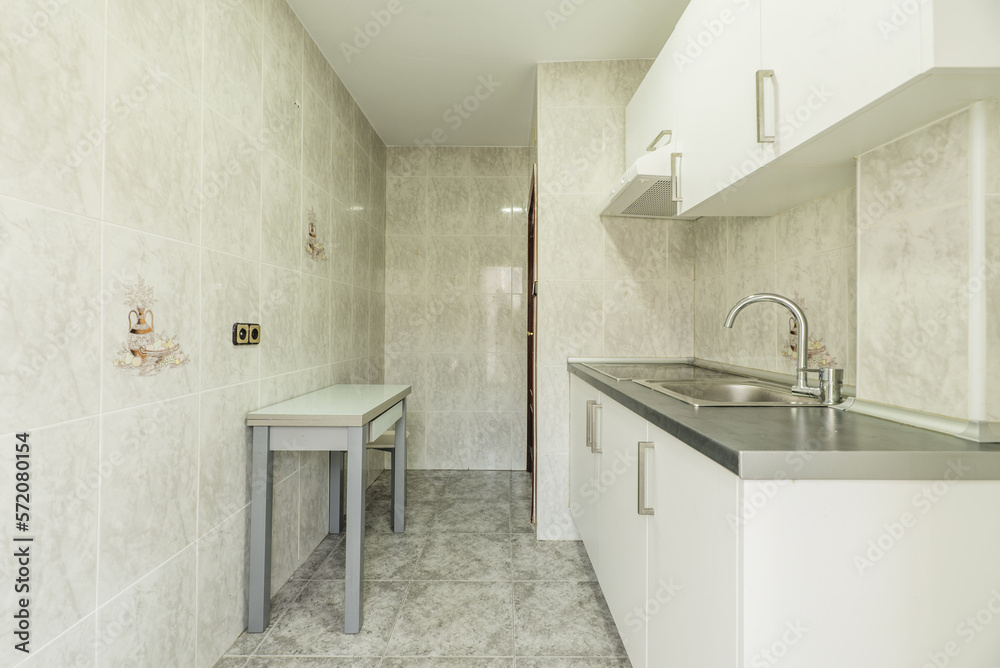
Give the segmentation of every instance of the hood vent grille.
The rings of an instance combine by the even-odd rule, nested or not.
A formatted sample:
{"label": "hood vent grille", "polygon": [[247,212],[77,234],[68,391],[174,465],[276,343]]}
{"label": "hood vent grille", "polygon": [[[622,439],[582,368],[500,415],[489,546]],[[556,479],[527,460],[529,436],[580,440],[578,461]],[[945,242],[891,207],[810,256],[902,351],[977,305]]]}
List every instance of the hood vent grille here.
{"label": "hood vent grille", "polygon": [[672,182],[670,176],[647,176],[643,175],[631,179],[623,178],[624,185],[615,193],[602,213],[605,216],[615,216],[658,218],[669,218],[677,215],[677,202],[672,200]]}

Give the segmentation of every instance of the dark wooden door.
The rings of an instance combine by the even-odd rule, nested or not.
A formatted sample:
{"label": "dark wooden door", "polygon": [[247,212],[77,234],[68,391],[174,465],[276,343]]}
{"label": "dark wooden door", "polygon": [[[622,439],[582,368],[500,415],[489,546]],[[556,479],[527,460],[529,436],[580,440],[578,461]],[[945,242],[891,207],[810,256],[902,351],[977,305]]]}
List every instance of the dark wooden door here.
{"label": "dark wooden door", "polygon": [[527,265],[528,279],[527,284],[528,294],[527,303],[528,307],[526,344],[527,348],[527,466],[532,476],[532,497],[531,522],[536,524],[537,496],[537,460],[536,437],[537,433],[536,414],[536,359],[537,321],[536,232],[536,226],[538,215],[538,198],[537,187],[538,183],[537,164],[532,168],[531,184],[528,205],[528,252]]}

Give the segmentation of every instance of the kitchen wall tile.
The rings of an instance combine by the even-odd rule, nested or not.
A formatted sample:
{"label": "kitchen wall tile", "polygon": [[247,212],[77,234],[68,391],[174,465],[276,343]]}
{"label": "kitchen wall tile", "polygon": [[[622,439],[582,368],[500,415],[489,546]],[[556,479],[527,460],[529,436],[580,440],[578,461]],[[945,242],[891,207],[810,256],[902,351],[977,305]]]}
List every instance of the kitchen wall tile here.
{"label": "kitchen wall tile", "polygon": [[427,467],[433,469],[469,469],[479,458],[479,453],[473,450],[471,443],[471,412],[425,412],[425,446]]}
{"label": "kitchen wall tile", "polygon": [[599,356],[603,354],[604,342],[603,283],[598,281],[575,282],[571,281],[541,281],[539,288],[539,330],[541,337],[539,344],[539,364],[546,366],[564,365],[568,356]]}
{"label": "kitchen wall tile", "polygon": [[331,117],[331,113],[320,94],[307,85],[303,90],[303,135],[302,139],[303,151],[302,171],[304,176],[320,186],[326,191],[331,189],[333,162],[333,143],[332,130],[334,122]]}
{"label": "kitchen wall tile", "polygon": [[470,414],[469,425],[469,445],[475,455],[468,468],[482,470],[501,470],[506,471],[511,469],[512,456],[511,451],[511,419],[509,413],[491,411],[487,412],[474,412]]}
{"label": "kitchen wall tile", "polygon": [[108,41],[108,72],[106,120],[113,128],[106,131],[105,160],[104,220],[188,242],[198,242],[200,235],[201,164],[201,109],[197,99],[149,63],[140,60],[113,39]]}
{"label": "kitchen wall tile", "polygon": [[386,292],[394,294],[422,294],[426,292],[427,254],[427,238],[418,236],[389,236],[386,241]]}
{"label": "kitchen wall tile", "polygon": [[248,603],[249,524],[250,508],[244,508],[230,516],[198,541],[197,548],[197,609],[198,613],[196,666],[211,668],[246,627]]}
{"label": "kitchen wall tile", "polygon": [[587,61],[583,62],[567,62],[541,63],[538,67],[538,103],[541,110],[553,107],[599,107],[605,105],[604,84],[604,74],[605,64],[600,61]]}
{"label": "kitchen wall tile", "polygon": [[296,272],[266,265],[261,266],[261,301],[260,322],[262,329],[262,342],[260,346],[261,376],[269,376],[294,371],[297,365],[300,335],[299,325],[302,305],[300,298],[302,287],[302,276]]}
{"label": "kitchen wall tile", "polygon": [[471,158],[469,149],[450,147],[435,147],[427,150],[427,175],[433,177],[467,177],[471,175]]}
{"label": "kitchen wall tile", "polygon": [[[511,292],[515,295],[526,295],[529,289],[528,280],[528,250],[527,233],[523,236],[513,235],[510,240],[511,242]],[[537,269],[537,255],[536,257],[536,271]]]}
{"label": "kitchen wall tile", "polygon": [[[774,218],[764,217],[733,217],[727,219],[727,254],[729,269],[736,270],[775,263],[775,243]],[[831,219],[824,221],[829,223]]]}
{"label": "kitchen wall tile", "polygon": [[478,177],[506,177],[511,175],[513,165],[511,164],[513,156],[506,148],[496,147],[472,147],[470,151],[470,171],[468,175]]}
{"label": "kitchen wall tile", "polygon": [[[989,342],[987,352],[987,388],[1000,387],[1000,196],[992,196],[987,199],[987,246],[988,278],[986,282],[987,298],[987,341]],[[988,419],[992,421],[1000,421],[1000,403],[993,401],[987,405]]]}
{"label": "kitchen wall tile", "polygon": [[581,540],[575,526],[572,513],[569,507],[569,476],[568,455],[564,453],[554,453],[544,452],[539,455],[538,470],[539,481],[538,488],[539,497],[537,511],[538,515],[537,536],[538,540]]}
{"label": "kitchen wall tile", "polygon": [[436,177],[428,180],[428,198],[427,231],[435,235],[460,235],[472,233],[470,218],[471,212],[470,201],[471,179]]}
{"label": "kitchen wall tile", "polygon": [[285,0],[263,0],[263,13],[262,22],[265,36],[269,38],[279,47],[285,56],[291,60],[293,65],[300,71],[302,67],[302,54],[304,35],[304,30],[294,12]]}
{"label": "kitchen wall tile", "polygon": [[390,353],[385,354],[385,383],[390,384],[412,385],[412,392],[408,399],[408,411],[425,411],[425,403],[429,388],[427,375],[428,355],[424,353]]}
{"label": "kitchen wall tile", "polygon": [[537,381],[537,402],[539,438],[539,450],[547,453],[569,452],[569,380],[565,365],[549,367],[539,367]]}
{"label": "kitchen wall tile", "polygon": [[205,17],[204,102],[210,107],[253,137],[259,138],[262,126],[263,85],[262,80],[262,27],[245,8],[228,0],[205,0]]}
{"label": "kitchen wall tile", "polygon": [[261,241],[261,258],[262,262],[296,270],[299,268],[303,240],[300,235],[300,207],[302,188],[300,174],[272,153],[266,151],[263,155],[263,206]]}
{"label": "kitchen wall tile", "polygon": [[246,506],[250,501],[250,479],[252,444],[252,429],[245,425],[247,413],[258,409],[258,383],[246,383],[204,393],[200,397],[200,416],[198,534],[203,535]]}
{"label": "kitchen wall tile", "polygon": [[516,385],[517,371],[517,355],[508,353],[474,353],[470,359],[468,384],[470,393],[470,408],[474,411],[513,411],[520,408],[523,386]]}
{"label": "kitchen wall tile", "polygon": [[332,194],[337,201],[345,207],[349,207],[355,187],[353,166],[354,158],[355,143],[349,131],[341,122],[334,120],[331,125],[332,139]]}
{"label": "kitchen wall tile", "polygon": [[[415,410],[411,410],[408,403],[407,414],[407,469],[429,469],[427,457],[425,426],[427,414]],[[392,383],[387,374],[386,383]]]}
{"label": "kitchen wall tile", "polygon": [[470,285],[469,275],[470,271],[470,237],[433,237],[428,249],[427,287],[432,294],[455,293],[463,293],[468,292]]}
{"label": "kitchen wall tile", "polygon": [[188,397],[105,415],[102,419],[101,467],[111,471],[101,481],[100,532],[100,555],[98,581],[98,601],[103,605],[197,538],[198,468],[198,428],[199,402],[196,397]]}
{"label": "kitchen wall tile", "polygon": [[603,74],[604,104],[608,106],[624,107],[628,105],[652,64],[655,60],[649,59],[634,59],[632,60],[615,60],[603,62]]}
{"label": "kitchen wall tile", "polygon": [[[322,278],[302,276],[300,318],[298,326],[300,341],[299,359],[298,364],[300,369],[316,367],[328,364],[330,360],[330,330],[325,318],[330,298],[330,282]],[[364,331],[370,331],[369,327]]]}
{"label": "kitchen wall tile", "polygon": [[[334,253],[334,219],[331,199],[328,193],[319,186],[307,179],[303,179],[301,214],[298,238],[300,251],[300,267],[304,274],[326,279],[330,278],[333,264],[338,258]],[[316,242],[324,248],[315,255],[306,248],[310,240],[310,224],[315,224]]]}
{"label": "kitchen wall tile", "polygon": [[[333,80],[334,71],[321,50],[306,31],[303,36],[303,64],[305,83],[318,94],[324,105],[330,108],[334,101]],[[327,118],[332,121],[334,117],[331,109]]]}
{"label": "kitchen wall tile", "polygon": [[539,199],[538,253],[538,275],[545,280],[601,280],[604,276],[604,227],[601,220],[594,212],[600,208],[598,195],[566,195],[545,193]]}
{"label": "kitchen wall tile", "polygon": [[[97,540],[99,469],[99,420],[95,417],[78,422],[31,431],[28,441],[30,459],[31,507],[30,534],[44,550],[35,552],[31,564],[31,649],[45,645],[92,613],[95,608],[98,551]],[[9,473],[11,506],[14,500],[15,436],[11,434],[3,438],[7,445],[0,454],[0,465]],[[9,557],[11,584],[0,598],[10,615],[16,608],[16,600],[24,595],[15,593],[13,585],[15,560]],[[14,648],[12,640],[0,653],[4,665],[14,665],[25,656]]]}
{"label": "kitchen wall tile", "polygon": [[[301,51],[297,60],[269,39],[263,39],[263,62],[264,102],[263,115],[265,134],[269,139],[268,148],[296,169],[300,168],[303,118],[302,113],[303,96],[301,62]],[[267,0],[269,5],[285,5],[284,0]],[[265,21],[265,33],[267,30],[267,21]]]}
{"label": "kitchen wall tile", "polygon": [[695,278],[699,280],[724,274],[729,270],[728,255],[728,218],[701,218],[695,228]]}
{"label": "kitchen wall tile", "polygon": [[413,235],[424,234],[428,228],[428,179],[418,178],[387,177],[386,234]]}
{"label": "kitchen wall tile", "polygon": [[114,37],[169,76],[172,80],[196,96],[201,96],[202,57],[203,6],[201,2],[193,3],[182,0],[108,0],[107,11],[107,30]]}
{"label": "kitchen wall tile", "polygon": [[232,342],[232,326],[236,322],[257,323],[260,319],[260,272],[258,263],[229,255],[204,250],[201,259],[201,302],[202,362],[201,389],[209,389],[258,379],[260,370],[260,346],[234,346]]}
{"label": "kitchen wall tile", "polygon": [[425,315],[427,337],[424,348],[432,352],[464,352],[471,348],[470,333],[470,295],[455,293],[439,294],[427,297],[427,309]]}
{"label": "kitchen wall tile", "polygon": [[411,295],[398,295],[388,294],[386,298],[386,355],[397,352],[422,352],[428,349],[428,337],[430,326],[428,319],[427,298],[423,296]]}
{"label": "kitchen wall tile", "polygon": [[283,586],[298,567],[299,563],[298,544],[299,520],[299,474],[296,472],[283,480],[274,484],[272,492],[273,509],[272,514],[272,544],[271,591],[276,592]]}
{"label": "kitchen wall tile", "polygon": [[374,170],[369,158],[356,143],[353,165],[355,182],[352,191],[352,196],[349,201],[354,211],[367,215],[371,205],[371,195],[373,188],[372,181],[374,177]]}
{"label": "kitchen wall tile", "polygon": [[[728,353],[725,361],[743,367],[768,370],[775,370],[778,355],[775,332],[781,330],[780,325],[788,321],[783,317],[788,311],[774,304],[754,304],[741,311],[731,330],[724,329],[724,321],[729,309],[744,297],[753,294],[779,292],[776,288],[776,272],[774,263],[762,266],[739,270],[727,277],[726,293],[721,316],[703,322],[706,328],[718,327],[728,341]],[[842,310],[842,300],[835,303]],[[795,270],[791,269],[786,273],[795,274]],[[798,295],[789,295],[794,301]],[[792,279],[789,283],[799,286]]]}
{"label": "kitchen wall tile", "polygon": [[[469,321],[469,340],[471,349],[478,352],[509,352],[513,351],[514,333],[512,306],[512,299],[510,295],[495,294],[497,295],[474,295],[470,296]],[[518,337],[522,335],[522,327],[517,327]]]}
{"label": "kitchen wall tile", "polygon": [[[305,556],[310,555],[329,532],[329,454],[325,452],[302,452],[301,456],[302,468],[300,473],[299,544],[299,554]],[[380,456],[376,453],[366,453],[369,466]],[[384,469],[384,465],[380,464],[374,467],[376,474]]]}
{"label": "kitchen wall tile", "polygon": [[848,209],[853,209],[856,198],[854,188],[849,188],[809,202],[775,217],[776,257],[783,258],[813,254],[854,245],[856,238],[855,217],[848,215]]}
{"label": "kitchen wall tile", "polygon": [[470,411],[470,370],[472,363],[472,355],[467,353],[432,353],[427,356],[427,387],[426,406],[429,411]]}
{"label": "kitchen wall tile", "polygon": [[365,290],[355,287],[352,301],[354,328],[352,332],[353,336],[353,358],[366,357],[370,342],[369,332],[371,319],[370,304]]}
{"label": "kitchen wall tile", "polygon": [[387,175],[399,177],[419,177],[427,175],[428,149],[420,147],[392,146],[387,148]]}
{"label": "kitchen wall tile", "polygon": [[19,431],[46,424],[96,414],[99,409],[99,394],[93,390],[99,386],[102,361],[98,355],[102,300],[100,279],[100,229],[98,224],[75,216],[0,197],[0,262],[16,275],[16,290],[7,289],[0,293],[0,345],[6,353],[0,372],[0,433]]}
{"label": "kitchen wall tile", "polygon": [[722,275],[700,279],[695,282],[694,301],[694,331],[695,337],[694,354],[698,358],[723,362],[728,362],[728,331],[722,326],[731,306],[728,302],[726,278]]}
{"label": "kitchen wall tile", "polygon": [[605,193],[610,178],[617,178],[620,173],[610,177],[610,168],[605,162],[605,152],[604,131],[609,119],[607,110],[602,107],[542,109],[539,114],[539,139],[540,181],[543,185],[543,192],[555,194]]}
{"label": "kitchen wall tile", "polygon": [[509,294],[511,290],[511,244],[507,238],[493,237],[472,237],[470,241],[470,291],[489,294]]}
{"label": "kitchen wall tile", "polygon": [[608,280],[621,279],[630,279],[638,281],[652,281],[666,279],[668,270],[667,249],[668,228],[669,222],[662,220],[651,220],[628,218],[601,218],[605,230],[604,243],[604,278]]}
{"label": "kitchen wall tile", "polygon": [[197,583],[196,578],[197,556],[195,547],[191,546],[177,554],[103,606],[97,611],[97,664],[99,668],[114,668],[118,666],[160,665],[181,666],[195,665],[197,637]]}
{"label": "kitchen wall tile", "polygon": [[0,89],[19,92],[5,100],[5,112],[0,117],[0,136],[4,137],[3,149],[0,153],[0,193],[93,217],[101,214],[104,131],[104,85],[105,36],[103,31],[73,8],[54,14],[46,28],[18,47],[8,46],[6,42],[21,33],[24,24],[39,8],[33,0],[6,1],[0,21],[0,34],[4,35],[5,46],[0,55]]}
{"label": "kitchen wall tile", "polygon": [[859,396],[863,399],[964,419],[968,417],[968,306],[955,298],[963,294],[968,275],[968,206],[964,205],[923,212],[882,223],[865,231],[861,238],[859,274]]}
{"label": "kitchen wall tile", "polygon": [[510,237],[511,229],[513,202],[513,196],[509,189],[506,178],[476,178],[470,180],[470,214],[471,218],[470,233],[477,235],[488,235],[504,237]]}
{"label": "kitchen wall tile", "polygon": [[50,666],[71,666],[75,668],[94,668],[96,664],[96,614],[91,614],[51,642],[37,649],[33,648],[31,652],[25,660],[17,665],[21,668],[46,668]]}
{"label": "kitchen wall tile", "polygon": [[[113,279],[105,286],[108,304],[103,310],[102,364],[104,369],[102,386],[103,410],[110,411],[187,394],[197,390],[201,362],[200,337],[201,314],[199,310],[200,255],[197,247],[104,223],[103,228],[103,275]],[[126,345],[130,329],[137,319],[129,312],[140,306],[138,298],[129,297],[131,291],[142,287],[152,295],[152,301],[144,300],[152,315],[146,315],[146,320],[163,346],[170,341],[180,346],[179,355],[158,358],[152,355],[133,368],[125,366],[131,358]]]}
{"label": "kitchen wall tile", "polygon": [[986,170],[986,192],[995,195],[1000,195],[1000,102],[993,101],[986,103],[987,117],[987,136],[986,153],[987,157]]}
{"label": "kitchen wall tile", "polygon": [[695,277],[696,239],[695,231],[701,222],[670,221],[667,225],[667,266],[668,278],[673,281],[692,281]]}
{"label": "kitchen wall tile", "polygon": [[679,336],[685,325],[690,325],[690,318],[680,310],[685,306],[690,306],[690,301],[670,292],[667,281],[643,281],[623,280],[605,282],[604,296],[605,340],[604,355],[612,357],[678,357],[691,352],[685,340]]}
{"label": "kitchen wall tile", "polygon": [[205,112],[204,180],[201,195],[202,223],[202,245],[213,249],[256,260],[260,258],[261,218],[261,156],[250,137],[210,110]]}
{"label": "kitchen wall tile", "polygon": [[859,167],[863,173],[859,205],[859,228],[862,235],[883,221],[967,198],[970,169],[968,157],[969,135],[969,114],[966,110],[861,156]]}

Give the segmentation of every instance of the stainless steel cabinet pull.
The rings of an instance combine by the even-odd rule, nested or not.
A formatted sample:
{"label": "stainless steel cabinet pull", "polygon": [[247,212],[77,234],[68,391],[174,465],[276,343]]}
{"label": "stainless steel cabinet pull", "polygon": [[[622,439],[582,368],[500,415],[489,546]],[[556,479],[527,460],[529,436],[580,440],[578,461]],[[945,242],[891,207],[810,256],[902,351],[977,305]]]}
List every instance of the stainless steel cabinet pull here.
{"label": "stainless steel cabinet pull", "polygon": [[595,402],[592,411],[592,418],[593,426],[591,431],[592,433],[592,439],[591,448],[593,453],[600,454],[603,452],[601,448],[600,437],[600,424],[599,419],[602,412],[602,404]]}
{"label": "stainless steel cabinet pull", "polygon": [[771,79],[773,86],[774,70],[758,70],[756,73],[756,92],[757,114],[757,143],[774,143],[776,140],[776,136],[766,134],[766,128],[765,117],[766,113],[764,97],[764,79]]}
{"label": "stainless steel cabinet pull", "polygon": [[656,137],[647,147],[646,150],[647,152],[651,152],[656,150],[661,147],[658,145],[665,136],[667,140],[663,145],[669,144],[672,136],[672,131],[668,130],[662,130]]}
{"label": "stainless steel cabinet pull", "polygon": [[586,447],[590,448],[593,452],[593,409],[597,402],[593,400],[588,400],[586,406],[587,406],[586,423]]}
{"label": "stainless steel cabinet pull", "polygon": [[681,180],[681,169],[682,153],[671,153],[671,201],[678,202],[682,201]]}
{"label": "stainless steel cabinet pull", "polygon": [[650,516],[654,515],[654,509],[647,506],[646,493],[646,488],[647,452],[655,447],[654,443],[650,442],[638,442],[638,459],[639,463],[638,470],[638,514]]}

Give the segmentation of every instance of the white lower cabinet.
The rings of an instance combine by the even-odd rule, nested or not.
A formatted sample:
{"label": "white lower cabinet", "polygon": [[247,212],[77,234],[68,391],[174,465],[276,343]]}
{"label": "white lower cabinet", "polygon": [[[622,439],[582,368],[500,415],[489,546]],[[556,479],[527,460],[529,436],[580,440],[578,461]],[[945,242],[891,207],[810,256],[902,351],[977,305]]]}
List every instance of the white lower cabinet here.
{"label": "white lower cabinet", "polygon": [[[571,506],[632,665],[638,668],[868,668],[904,667],[990,668],[1000,664],[1000,573],[995,562],[1000,550],[1000,482],[961,479],[969,470],[958,453],[950,471],[942,471],[942,480],[745,480],[571,375]],[[788,458],[787,477],[794,478],[796,458]],[[641,443],[650,443],[642,470]],[[645,473],[646,498],[640,496],[640,477]],[[639,514],[642,506],[651,507],[654,515]]]}

